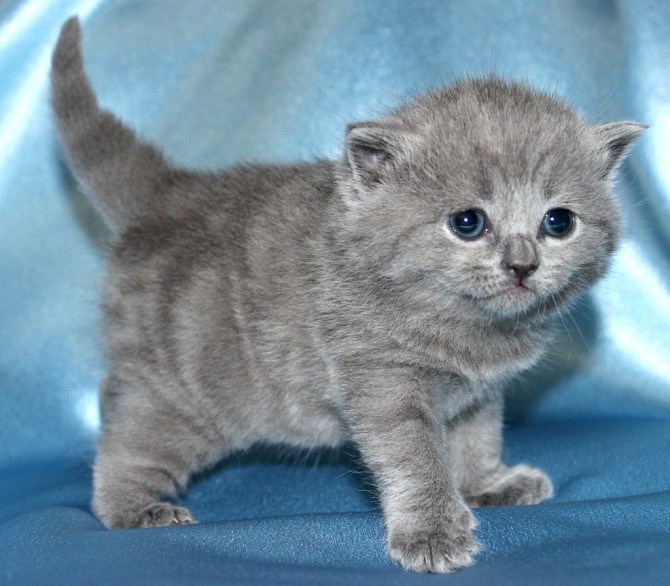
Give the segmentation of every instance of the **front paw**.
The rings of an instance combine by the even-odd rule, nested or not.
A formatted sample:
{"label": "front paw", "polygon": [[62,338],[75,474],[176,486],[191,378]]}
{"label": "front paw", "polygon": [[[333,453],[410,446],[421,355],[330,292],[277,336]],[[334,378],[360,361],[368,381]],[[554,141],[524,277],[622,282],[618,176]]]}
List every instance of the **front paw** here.
{"label": "front paw", "polygon": [[476,507],[492,507],[537,504],[551,497],[553,493],[553,488],[550,480],[543,471],[521,464],[505,470],[505,473],[500,476],[484,492],[466,498],[468,505]]}
{"label": "front paw", "polygon": [[422,530],[410,532],[399,532],[390,534],[388,548],[390,557],[399,563],[405,569],[418,572],[448,573],[458,568],[474,564],[474,557],[482,548],[473,536],[474,520],[469,510],[463,521],[456,523],[446,523],[442,528],[435,530]]}

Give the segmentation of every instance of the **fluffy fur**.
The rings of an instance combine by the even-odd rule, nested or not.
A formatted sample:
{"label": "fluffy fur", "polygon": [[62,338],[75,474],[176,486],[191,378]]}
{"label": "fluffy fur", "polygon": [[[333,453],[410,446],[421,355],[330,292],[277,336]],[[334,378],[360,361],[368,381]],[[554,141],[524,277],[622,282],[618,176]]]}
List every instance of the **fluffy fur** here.
{"label": "fluffy fur", "polygon": [[[631,121],[593,127],[561,101],[523,86],[492,78],[460,82],[423,95],[378,120],[348,126],[342,160],[283,166],[241,166],[214,173],[199,173],[174,166],[97,103],[83,70],[78,20],[72,18],[64,25],[52,62],[53,103],[59,132],[72,169],[117,234],[103,291],[110,373],[100,389],[103,425],[94,472],[94,511],[108,528],[148,527],[194,522],[189,511],[158,499],[176,494],[194,472],[257,442],[276,442],[302,447],[337,446],[347,437],[356,443],[378,486],[391,557],[410,570],[444,572],[471,564],[479,546],[472,533],[476,523],[469,507],[535,504],[552,495],[552,484],[543,472],[525,465],[507,467],[501,460],[501,389],[510,378],[535,363],[549,340],[552,317],[604,273],[618,239],[619,216],[608,186],[614,169],[644,127]],[[487,222],[478,238],[460,237],[451,220],[463,210],[479,210]],[[568,233],[555,238],[542,229],[548,211],[569,209],[574,224]]]}

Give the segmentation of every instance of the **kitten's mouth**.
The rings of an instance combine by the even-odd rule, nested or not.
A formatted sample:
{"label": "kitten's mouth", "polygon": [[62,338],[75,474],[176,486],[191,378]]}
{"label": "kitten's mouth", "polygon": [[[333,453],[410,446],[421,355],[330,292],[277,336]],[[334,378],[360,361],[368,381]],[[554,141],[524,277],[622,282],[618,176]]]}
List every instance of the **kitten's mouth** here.
{"label": "kitten's mouth", "polygon": [[526,310],[534,303],[537,296],[537,292],[520,282],[515,284],[509,285],[503,287],[494,293],[479,297],[480,300],[493,304],[496,311],[502,311],[506,313],[510,311],[514,313]]}
{"label": "kitten's mouth", "polygon": [[502,288],[498,292],[479,297],[479,299],[495,300],[498,299],[512,299],[520,297],[518,296],[534,295],[535,293],[532,289],[520,282],[516,283],[516,284]]}
{"label": "kitten's mouth", "polygon": [[525,292],[531,292],[531,290],[522,283],[520,282],[506,289],[501,293],[504,295],[517,295],[522,294]]}
{"label": "kitten's mouth", "polygon": [[507,303],[510,303],[515,306],[526,306],[536,294],[532,289],[520,282],[513,285],[507,286],[496,294],[491,297]]}

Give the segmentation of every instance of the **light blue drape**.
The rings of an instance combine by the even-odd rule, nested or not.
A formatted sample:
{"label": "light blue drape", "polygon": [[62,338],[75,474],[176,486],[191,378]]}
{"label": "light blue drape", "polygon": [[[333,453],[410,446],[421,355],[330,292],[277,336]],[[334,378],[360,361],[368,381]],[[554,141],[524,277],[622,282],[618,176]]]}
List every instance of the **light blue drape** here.
{"label": "light blue drape", "polygon": [[240,456],[195,482],[187,501],[202,525],[144,531],[106,532],[90,513],[90,466],[98,422],[96,387],[104,370],[98,302],[107,231],[61,163],[50,117],[48,90],[49,57],[61,22],[72,13],[82,16],[87,69],[101,101],[179,162],[200,167],[218,167],[240,161],[287,161],[338,156],[346,123],[376,116],[408,95],[459,76],[495,72],[565,96],[592,122],[632,119],[651,125],[620,172],[616,188],[625,218],[625,239],[609,275],[565,320],[554,353],[510,393],[506,454],[509,462],[528,461],[547,470],[556,483],[556,498],[540,506],[477,510],[484,550],[477,565],[447,578],[454,584],[620,584],[670,582],[670,50],[670,4],[662,0],[487,0],[483,1],[395,0],[188,0],[17,0],[0,3],[0,504],[0,583],[366,583],[413,583],[432,579],[405,573],[384,557],[381,520],[349,455],[329,455],[319,465],[287,462],[273,449]]}

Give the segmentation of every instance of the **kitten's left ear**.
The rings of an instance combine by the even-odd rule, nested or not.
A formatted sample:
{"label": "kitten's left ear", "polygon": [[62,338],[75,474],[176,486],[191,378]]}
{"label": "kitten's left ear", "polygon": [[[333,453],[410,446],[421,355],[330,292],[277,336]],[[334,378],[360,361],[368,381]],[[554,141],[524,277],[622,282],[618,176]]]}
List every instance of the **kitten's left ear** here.
{"label": "kitten's left ear", "polygon": [[382,182],[385,175],[391,168],[399,152],[398,137],[395,130],[374,122],[367,123],[350,124],[347,128],[345,154],[347,162],[355,179],[363,184],[366,188],[370,189]]}
{"label": "kitten's left ear", "polygon": [[595,127],[595,135],[604,158],[602,169],[602,178],[604,179],[610,176],[622,161],[633,141],[642,135],[643,131],[649,126],[631,121],[624,121]]}

